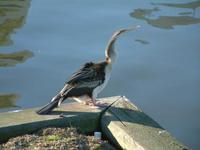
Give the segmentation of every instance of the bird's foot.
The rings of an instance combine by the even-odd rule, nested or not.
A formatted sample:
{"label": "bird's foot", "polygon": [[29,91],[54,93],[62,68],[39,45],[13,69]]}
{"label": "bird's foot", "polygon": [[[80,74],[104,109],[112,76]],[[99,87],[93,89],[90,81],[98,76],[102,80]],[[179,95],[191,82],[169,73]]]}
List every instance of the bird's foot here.
{"label": "bird's foot", "polygon": [[92,106],[93,105],[92,101],[83,101],[83,104],[86,105]]}
{"label": "bird's foot", "polygon": [[104,102],[98,101],[85,101],[84,104],[90,106],[92,108],[97,108],[104,107],[108,106],[108,104]]}
{"label": "bird's foot", "polygon": [[64,117],[66,116],[62,113],[58,116],[60,117]]}
{"label": "bird's foot", "polygon": [[92,101],[84,101],[84,104],[90,106],[92,108],[99,108],[99,107],[95,105]]}
{"label": "bird's foot", "polygon": [[96,101],[94,105],[100,107],[107,107],[108,105],[108,103],[100,101],[97,101],[97,103]]}
{"label": "bird's foot", "polygon": [[59,116],[59,117],[63,118],[67,118],[71,115],[66,115],[63,113],[62,112]]}

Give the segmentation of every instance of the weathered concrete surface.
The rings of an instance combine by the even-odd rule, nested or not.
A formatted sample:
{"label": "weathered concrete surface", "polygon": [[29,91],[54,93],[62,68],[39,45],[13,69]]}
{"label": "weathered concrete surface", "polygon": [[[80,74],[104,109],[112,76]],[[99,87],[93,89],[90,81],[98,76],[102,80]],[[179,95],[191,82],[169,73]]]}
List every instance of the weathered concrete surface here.
{"label": "weathered concrete surface", "polygon": [[[97,108],[92,108],[79,103],[71,103],[67,104],[63,104],[60,108],[55,109],[51,114],[47,115],[39,115],[34,112],[40,108],[30,109],[25,110],[18,112],[12,112],[0,113],[0,142],[1,142],[5,141],[11,137],[13,137],[24,134],[30,133],[42,128],[53,126],[63,127],[64,126],[74,126],[78,128],[83,132],[91,132],[95,130],[99,126],[100,114],[102,110]],[[60,114],[62,114],[66,117],[60,117]]]}
{"label": "weathered concrete surface", "polygon": [[[79,128],[80,131],[85,132],[91,132],[97,130],[101,126],[103,132],[110,140],[112,142],[117,145],[123,149],[130,150],[144,150],[142,149],[151,150],[182,150],[188,148],[178,141],[173,137],[164,129],[157,123],[125,98],[126,97],[117,96],[116,97],[112,97],[101,99],[102,101],[107,102],[109,106],[103,109],[97,108],[92,108],[88,106],[78,103],[74,103],[64,104],[59,108],[55,109],[51,114],[47,115],[38,115],[34,112],[40,108],[29,109],[18,112],[14,112],[0,113],[0,142],[3,142],[12,137],[33,132],[41,128],[57,126],[58,127],[73,126]],[[59,117],[61,113],[66,117]]]}
{"label": "weathered concrete surface", "polygon": [[123,149],[130,150],[183,150],[188,148],[173,137],[164,129],[157,123],[147,115],[140,110],[128,100],[124,97],[121,98],[121,99],[117,101],[102,114],[101,120],[101,124],[102,132],[112,141],[117,145]]}

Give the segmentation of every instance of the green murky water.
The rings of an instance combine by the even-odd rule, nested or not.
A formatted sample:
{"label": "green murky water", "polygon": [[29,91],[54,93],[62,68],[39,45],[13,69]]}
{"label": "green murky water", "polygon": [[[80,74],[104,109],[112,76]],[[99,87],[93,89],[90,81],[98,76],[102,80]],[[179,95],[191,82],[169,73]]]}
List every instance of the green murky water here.
{"label": "green murky water", "polygon": [[145,0],[123,1],[118,0],[102,1],[68,1],[62,0],[58,1],[52,0],[35,1],[23,0],[0,0],[0,112],[33,107],[44,105],[60,90],[64,83],[74,71],[87,61],[104,59],[104,49],[109,38],[116,29],[133,26],[138,24],[142,26],[140,30],[125,35],[118,40],[117,47],[119,54],[118,60],[114,68],[111,80],[106,88],[99,97],[103,97],[117,95],[125,95],[156,120],[176,137],[194,150],[200,147],[198,139],[200,132],[200,122],[199,118],[200,108],[200,68],[200,1],[180,0],[170,1],[164,0],[160,1],[156,0],[149,1]]}

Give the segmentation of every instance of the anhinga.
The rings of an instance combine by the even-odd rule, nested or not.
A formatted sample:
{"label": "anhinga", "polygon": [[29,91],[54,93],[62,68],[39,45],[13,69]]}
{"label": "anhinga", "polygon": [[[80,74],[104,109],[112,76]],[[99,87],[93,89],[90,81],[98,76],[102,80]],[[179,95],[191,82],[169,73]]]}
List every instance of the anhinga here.
{"label": "anhinga", "polygon": [[109,80],[112,68],[113,65],[116,60],[116,52],[114,46],[116,39],[123,33],[137,29],[140,26],[136,26],[134,27],[125,29],[121,29],[115,32],[112,36],[105,50],[105,60],[95,63],[91,62],[87,63],[80,69],[75,73],[72,76],[70,80],[66,83],[64,87],[56,96],[52,98],[51,102],[36,112],[39,114],[46,114],[52,111],[55,107],[60,106],[60,105],[64,100],[68,98],[72,98],[80,102],[82,98],[87,98],[87,100],[84,104],[98,106],[102,106],[102,103],[96,100],[97,95],[103,90]]}

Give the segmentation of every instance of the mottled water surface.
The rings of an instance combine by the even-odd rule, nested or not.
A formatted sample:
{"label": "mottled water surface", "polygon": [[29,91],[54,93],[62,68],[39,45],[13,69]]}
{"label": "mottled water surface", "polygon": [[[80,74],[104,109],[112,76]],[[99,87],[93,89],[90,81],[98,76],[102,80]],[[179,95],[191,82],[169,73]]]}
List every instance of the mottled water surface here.
{"label": "mottled water surface", "polygon": [[120,28],[136,25],[141,25],[141,29],[137,31],[125,34],[117,42],[117,47],[119,54],[118,60],[114,68],[111,80],[105,90],[101,93],[99,97],[103,97],[117,95],[125,95],[130,99],[144,111],[151,116],[178,139],[193,149],[199,149],[200,119],[199,120],[200,109],[200,41],[200,1],[182,0],[158,0],[151,1],[143,0],[136,0],[132,1],[126,0],[94,1],[84,0],[69,1],[63,0],[36,0],[32,1],[26,0],[0,0],[0,112],[33,107],[44,105],[60,90],[64,83],[70,76],[76,70],[87,61],[104,59],[104,50],[108,40],[114,31]]}

